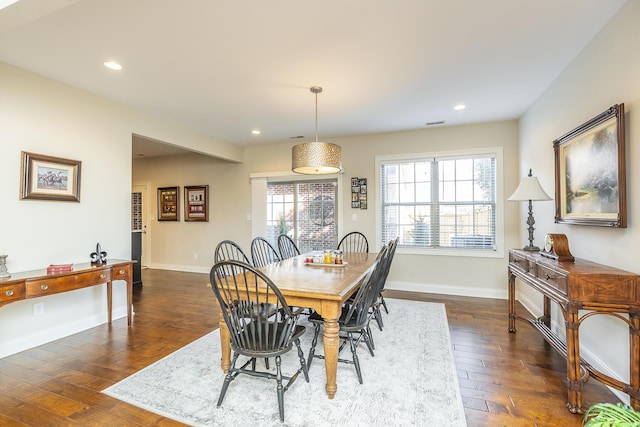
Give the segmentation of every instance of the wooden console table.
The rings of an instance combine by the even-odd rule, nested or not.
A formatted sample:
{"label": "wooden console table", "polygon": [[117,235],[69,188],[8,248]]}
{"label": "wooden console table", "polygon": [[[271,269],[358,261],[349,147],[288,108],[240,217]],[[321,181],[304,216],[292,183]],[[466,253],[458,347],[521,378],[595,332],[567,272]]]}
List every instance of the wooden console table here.
{"label": "wooden console table", "polygon": [[73,270],[59,273],[47,274],[46,269],[35,270],[26,272],[13,273],[11,278],[0,279],[0,307],[13,302],[48,295],[56,294],[107,283],[108,323],[112,322],[112,280],[124,280],[127,285],[127,322],[130,327],[132,323],[132,260],[108,260],[106,264],[96,265],[89,263],[74,264]]}
{"label": "wooden console table", "polygon": [[[573,413],[583,414],[582,389],[583,384],[590,376],[611,387],[624,392],[630,396],[632,405],[636,410],[640,410],[640,290],[640,276],[635,274],[584,260],[577,259],[573,262],[561,262],[543,257],[537,252],[510,249],[509,254],[508,281],[509,315],[509,332],[516,333],[515,319],[526,321],[539,331],[549,343],[567,359],[568,409]],[[630,339],[629,384],[617,380],[598,371],[580,357],[579,336],[579,327],[584,320],[596,314],[604,314],[616,317],[628,324]],[[515,305],[515,287],[516,277],[544,295],[543,316],[537,319],[525,318],[516,314]],[[566,342],[550,330],[550,301],[554,301],[559,307],[564,317],[566,332]],[[630,318],[619,315],[626,312]],[[580,315],[579,310],[588,311]]]}

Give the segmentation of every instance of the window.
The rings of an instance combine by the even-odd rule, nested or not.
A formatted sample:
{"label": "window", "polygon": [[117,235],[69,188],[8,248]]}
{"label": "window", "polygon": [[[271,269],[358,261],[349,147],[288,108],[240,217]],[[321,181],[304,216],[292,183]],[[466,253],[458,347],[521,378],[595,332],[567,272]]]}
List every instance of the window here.
{"label": "window", "polygon": [[337,189],[337,180],[323,180],[325,181],[301,182],[268,182],[267,187],[267,234],[266,238],[277,247],[277,237],[281,234],[287,234],[295,241],[301,252],[335,247],[337,243],[336,211]]}
{"label": "window", "polygon": [[494,152],[475,154],[429,156],[425,155],[411,155],[400,158],[378,159],[380,202],[380,241],[385,242],[398,236],[400,247],[418,249],[424,251],[440,249],[451,250],[495,251],[497,246],[496,225],[496,194],[497,154]]}

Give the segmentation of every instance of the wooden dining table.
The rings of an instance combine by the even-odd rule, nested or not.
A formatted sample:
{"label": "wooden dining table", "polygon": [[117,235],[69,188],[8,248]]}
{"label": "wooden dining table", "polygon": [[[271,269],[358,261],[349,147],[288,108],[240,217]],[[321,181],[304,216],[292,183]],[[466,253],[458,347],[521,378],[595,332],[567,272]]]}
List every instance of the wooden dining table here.
{"label": "wooden dining table", "polygon": [[[273,282],[280,290],[290,306],[310,308],[314,310],[324,318],[324,329],[323,340],[326,380],[326,391],[329,399],[333,399],[337,391],[336,377],[338,360],[339,334],[338,320],[342,310],[343,303],[355,292],[367,273],[373,266],[378,253],[344,253],[342,266],[329,266],[321,264],[309,264],[305,262],[309,254],[305,254],[268,265],[260,268]],[[224,372],[229,372],[231,351],[229,332],[221,315],[220,324],[220,334],[222,355],[221,366]]]}

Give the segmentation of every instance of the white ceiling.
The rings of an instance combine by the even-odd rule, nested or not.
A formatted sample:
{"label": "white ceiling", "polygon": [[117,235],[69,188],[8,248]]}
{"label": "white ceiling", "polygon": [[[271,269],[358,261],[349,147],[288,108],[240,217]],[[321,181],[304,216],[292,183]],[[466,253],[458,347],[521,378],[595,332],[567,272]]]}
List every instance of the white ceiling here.
{"label": "white ceiling", "polygon": [[[345,136],[424,128],[429,121],[451,125],[518,118],[622,6],[626,0],[259,0],[22,0],[0,11],[0,60],[58,81],[185,124],[217,138],[242,145],[284,142],[296,136],[314,139],[315,101],[309,86],[320,85],[325,89],[318,97],[319,133],[322,140]],[[125,68],[117,73],[102,66],[107,59],[121,63]],[[464,111],[452,110],[458,102],[468,105]],[[253,128],[263,131],[258,137],[251,134]],[[144,144],[150,150],[158,143]]]}

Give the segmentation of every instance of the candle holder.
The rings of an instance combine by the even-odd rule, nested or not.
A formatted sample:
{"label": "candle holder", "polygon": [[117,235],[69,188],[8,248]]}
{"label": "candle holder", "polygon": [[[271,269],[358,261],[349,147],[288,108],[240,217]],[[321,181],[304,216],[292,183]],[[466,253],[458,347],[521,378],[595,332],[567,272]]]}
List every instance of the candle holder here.
{"label": "candle holder", "polygon": [[0,279],[4,278],[8,278],[12,275],[7,271],[6,262],[8,255],[0,255]]}

